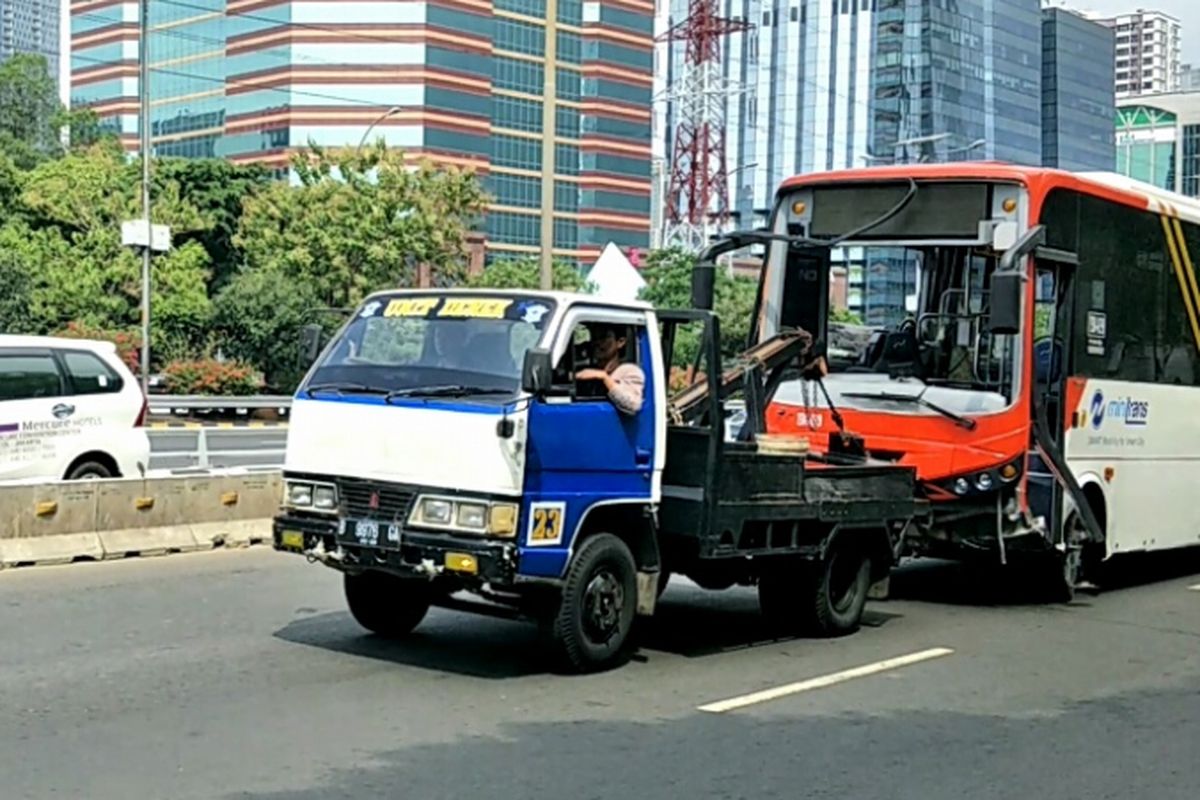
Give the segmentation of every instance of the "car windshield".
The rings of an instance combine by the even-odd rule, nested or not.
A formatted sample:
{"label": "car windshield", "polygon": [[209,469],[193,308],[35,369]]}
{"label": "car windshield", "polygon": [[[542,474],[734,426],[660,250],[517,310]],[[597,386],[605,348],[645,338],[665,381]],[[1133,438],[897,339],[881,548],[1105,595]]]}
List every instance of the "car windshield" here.
{"label": "car windshield", "polygon": [[375,297],[363,306],[334,342],[302,388],[307,394],[332,393],[377,394],[387,396],[471,396],[484,401],[512,396],[519,387],[525,351],[538,344],[554,310],[554,303],[546,298],[509,295],[504,296],[415,294]]}

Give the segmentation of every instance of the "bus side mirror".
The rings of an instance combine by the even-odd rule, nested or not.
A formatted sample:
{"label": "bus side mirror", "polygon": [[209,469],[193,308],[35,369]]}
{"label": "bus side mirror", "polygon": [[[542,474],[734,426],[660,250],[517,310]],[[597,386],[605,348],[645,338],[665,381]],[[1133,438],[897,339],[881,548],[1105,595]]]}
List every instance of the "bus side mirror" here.
{"label": "bus side mirror", "polygon": [[308,324],[301,329],[300,340],[300,356],[303,364],[310,365],[315,362],[320,354],[323,331],[322,326],[315,324]]}
{"label": "bus side mirror", "polygon": [[530,348],[525,354],[522,373],[522,389],[529,394],[536,396],[544,395],[552,386],[553,375],[552,358],[550,350],[542,348]]}
{"label": "bus side mirror", "polygon": [[1021,315],[1021,303],[1023,284],[1021,272],[1016,270],[995,272],[991,278],[990,299],[990,311],[988,329],[991,334],[1015,334],[1020,331]]}

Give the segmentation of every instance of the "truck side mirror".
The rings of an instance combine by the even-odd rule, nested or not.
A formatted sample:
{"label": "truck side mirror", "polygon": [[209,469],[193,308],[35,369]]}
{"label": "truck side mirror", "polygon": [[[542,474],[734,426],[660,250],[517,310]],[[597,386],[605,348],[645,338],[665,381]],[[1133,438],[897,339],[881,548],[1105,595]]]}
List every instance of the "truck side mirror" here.
{"label": "truck side mirror", "polygon": [[317,359],[320,354],[323,331],[322,326],[315,324],[310,324],[303,327],[300,334],[300,359],[305,366],[310,365]]}
{"label": "truck side mirror", "polygon": [[531,348],[525,352],[522,374],[522,389],[534,396],[544,395],[552,386],[553,376],[552,356],[550,350],[543,348]]}
{"label": "truck side mirror", "polygon": [[1009,271],[998,271],[992,275],[990,291],[990,311],[988,325],[988,331],[993,334],[1015,334],[1020,331],[1021,317],[1021,302],[1023,285],[1022,272],[1015,270]]}

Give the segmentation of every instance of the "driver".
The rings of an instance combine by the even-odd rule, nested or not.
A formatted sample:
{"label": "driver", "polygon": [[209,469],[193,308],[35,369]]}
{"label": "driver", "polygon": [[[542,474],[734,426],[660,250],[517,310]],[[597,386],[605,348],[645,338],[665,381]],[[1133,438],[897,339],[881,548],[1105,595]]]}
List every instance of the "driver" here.
{"label": "driver", "polygon": [[598,367],[580,370],[576,375],[577,381],[602,381],[609,399],[620,412],[629,415],[637,415],[643,404],[645,375],[637,365],[632,363],[622,363],[621,357],[627,342],[627,332],[624,327],[605,323],[593,323],[588,326],[593,364]]}

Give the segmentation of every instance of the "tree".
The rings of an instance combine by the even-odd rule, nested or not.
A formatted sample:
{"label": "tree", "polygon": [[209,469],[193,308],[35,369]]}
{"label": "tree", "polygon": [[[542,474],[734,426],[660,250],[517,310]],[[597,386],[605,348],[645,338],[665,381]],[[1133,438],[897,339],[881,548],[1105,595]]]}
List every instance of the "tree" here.
{"label": "tree", "polygon": [[[714,310],[718,316],[721,333],[720,347],[723,358],[732,358],[744,351],[747,345],[757,290],[757,282],[753,279],[731,276],[726,270],[718,269],[716,273],[714,296]],[[647,283],[641,294],[642,298],[659,308],[691,308],[691,278],[696,256],[679,248],[652,251],[647,257],[643,277]],[[680,327],[677,336],[674,363],[679,366],[693,362],[699,350],[700,326],[694,324]]]}
{"label": "tree", "polygon": [[[483,272],[468,279],[467,286],[482,288],[503,288],[536,290],[540,288],[540,260],[534,256],[528,258],[499,261],[485,268]],[[591,293],[595,287],[587,282],[586,278],[574,264],[556,259],[552,265],[552,290]]]}
{"label": "tree", "polygon": [[30,169],[50,154],[61,152],[61,147],[56,126],[62,108],[46,58],[42,55],[19,53],[0,62],[0,151],[8,155],[20,167]]}
{"label": "tree", "polygon": [[222,354],[255,365],[262,372],[267,386],[274,391],[289,393],[294,390],[307,366],[299,362],[298,335],[305,324],[320,323],[330,332],[342,321],[335,315],[317,313],[319,303],[314,290],[306,283],[290,279],[275,269],[243,270],[216,296],[214,326],[220,338]]}
{"label": "tree", "polygon": [[155,160],[153,175],[155,198],[172,184],[179,186],[180,199],[204,214],[210,226],[203,230],[186,233],[178,239],[197,241],[207,251],[212,265],[212,280],[210,290],[214,296],[234,278],[241,256],[233,241],[242,215],[245,200],[268,186],[271,181],[271,174],[262,165],[240,165],[221,159],[199,159],[167,158]]}
{"label": "tree", "polygon": [[[123,331],[137,326],[140,320],[141,259],[120,241],[120,222],[140,216],[140,174],[137,163],[130,163],[117,146],[104,142],[39,165],[24,177],[20,198],[24,219],[10,222],[4,228],[10,240],[29,239],[14,251],[23,266],[11,268],[32,276],[25,311],[30,326],[41,332],[54,332],[73,322],[102,330]],[[184,241],[166,254],[156,255],[153,262],[151,348],[158,363],[207,349],[212,308],[207,289],[210,263],[207,252],[196,241]],[[174,232],[185,234],[206,231],[210,225],[202,213],[182,199],[178,183],[166,181],[153,207],[154,222],[169,224]]]}
{"label": "tree", "polygon": [[383,288],[413,285],[418,264],[430,264],[438,283],[458,283],[465,275],[465,240],[468,229],[485,208],[486,197],[472,173],[423,161],[414,171],[399,151],[387,150],[382,141],[365,150],[329,150],[310,144],[310,152],[293,160],[299,187],[276,182],[248,199],[234,244],[242,250],[248,269],[269,269],[312,288],[320,306],[345,307],[355,306],[366,294]]}

